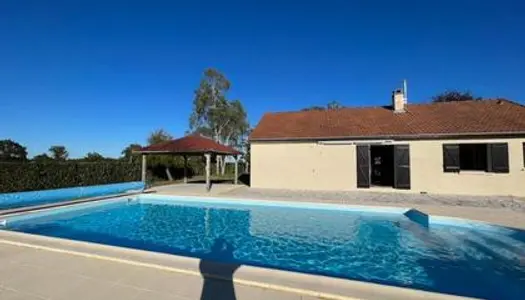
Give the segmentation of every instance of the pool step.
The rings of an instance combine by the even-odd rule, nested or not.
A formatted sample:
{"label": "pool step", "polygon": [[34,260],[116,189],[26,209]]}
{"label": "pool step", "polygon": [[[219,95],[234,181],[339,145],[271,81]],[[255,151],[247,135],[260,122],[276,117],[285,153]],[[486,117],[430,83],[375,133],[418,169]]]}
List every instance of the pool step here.
{"label": "pool step", "polygon": [[416,209],[412,208],[405,212],[404,215],[410,220],[426,228],[430,227],[429,226],[429,216],[426,214]]}

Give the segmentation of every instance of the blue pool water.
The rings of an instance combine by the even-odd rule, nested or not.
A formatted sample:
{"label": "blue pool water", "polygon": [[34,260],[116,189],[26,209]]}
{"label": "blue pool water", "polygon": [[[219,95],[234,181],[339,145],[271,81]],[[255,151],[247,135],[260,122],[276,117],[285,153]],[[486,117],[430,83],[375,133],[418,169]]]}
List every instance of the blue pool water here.
{"label": "blue pool water", "polygon": [[401,213],[388,213],[237,204],[178,201],[159,201],[146,198],[131,201],[123,200],[106,201],[102,204],[81,205],[74,209],[60,209],[50,213],[39,213],[8,219],[7,229],[37,234],[189,256],[230,263],[251,265],[310,273],[487,299],[525,299],[525,237],[523,232],[504,229],[498,230],[482,230],[469,227],[431,224],[427,229],[411,221]]}

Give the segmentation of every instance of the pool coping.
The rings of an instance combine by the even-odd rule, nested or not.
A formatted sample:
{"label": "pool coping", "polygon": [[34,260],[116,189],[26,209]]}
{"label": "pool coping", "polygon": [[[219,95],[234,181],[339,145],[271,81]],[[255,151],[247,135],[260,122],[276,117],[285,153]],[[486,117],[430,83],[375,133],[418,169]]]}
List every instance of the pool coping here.
{"label": "pool coping", "polygon": [[[150,198],[158,198],[161,200],[170,199],[176,201],[183,200],[187,202],[192,199],[198,199],[213,200],[208,203],[215,201],[231,204],[256,205],[268,206],[268,204],[277,207],[290,207],[312,209],[339,209],[347,211],[355,211],[383,213],[404,214],[411,210],[415,210],[428,216],[428,221],[430,225],[448,225],[469,228],[473,228],[496,232],[523,231],[523,228],[511,227],[494,223],[471,219],[439,215],[428,214],[424,211],[409,206],[405,207],[398,206],[376,205],[364,205],[344,204],[325,202],[304,202],[288,200],[275,200],[261,199],[212,196],[176,195],[169,195],[154,193],[145,193],[137,195],[140,198],[146,195],[145,199]],[[197,201],[200,203],[209,201]]]}
{"label": "pool coping", "polygon": [[[236,285],[260,288],[290,293],[302,296],[307,296],[333,300],[386,299],[474,299],[465,297],[413,289],[345,279],[258,267],[243,265],[228,264],[206,261],[196,258],[107,245],[31,234],[4,230],[0,230],[0,244],[30,248],[38,250],[88,258],[170,272],[191,276],[196,276],[214,279],[231,281]],[[200,266],[201,262],[205,262],[209,273],[201,273]],[[221,273],[221,270],[232,270],[236,270],[233,276]]]}

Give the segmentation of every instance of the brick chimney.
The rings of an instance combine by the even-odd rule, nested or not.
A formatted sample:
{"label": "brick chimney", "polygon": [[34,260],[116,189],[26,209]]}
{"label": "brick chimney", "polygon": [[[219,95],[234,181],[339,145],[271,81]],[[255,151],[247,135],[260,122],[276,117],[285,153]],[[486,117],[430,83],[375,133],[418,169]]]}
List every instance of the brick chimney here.
{"label": "brick chimney", "polygon": [[392,98],[392,106],[395,113],[401,113],[406,112],[406,105],[407,105],[405,96],[402,89],[395,89],[397,90],[393,91]]}

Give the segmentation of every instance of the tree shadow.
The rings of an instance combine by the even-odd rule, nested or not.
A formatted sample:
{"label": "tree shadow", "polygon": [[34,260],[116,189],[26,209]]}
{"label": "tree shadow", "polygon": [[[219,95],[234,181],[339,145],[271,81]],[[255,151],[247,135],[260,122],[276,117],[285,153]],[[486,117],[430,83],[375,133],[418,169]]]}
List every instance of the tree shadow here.
{"label": "tree shadow", "polygon": [[[210,182],[212,184],[220,184],[229,183],[233,183],[233,179],[211,179]],[[204,180],[190,180],[189,179],[188,184],[202,184],[207,182]]]}
{"label": "tree shadow", "polygon": [[199,268],[204,281],[200,300],[214,300],[218,299],[223,300],[236,300],[233,278],[234,273],[240,266],[239,264],[223,263],[214,262],[214,260],[227,261],[233,261],[233,254],[234,248],[232,244],[222,238],[217,238],[214,243],[209,254],[207,254],[205,258],[200,260]]}

